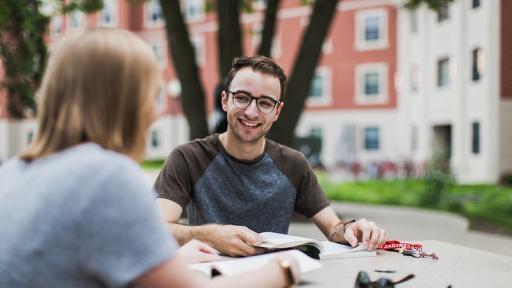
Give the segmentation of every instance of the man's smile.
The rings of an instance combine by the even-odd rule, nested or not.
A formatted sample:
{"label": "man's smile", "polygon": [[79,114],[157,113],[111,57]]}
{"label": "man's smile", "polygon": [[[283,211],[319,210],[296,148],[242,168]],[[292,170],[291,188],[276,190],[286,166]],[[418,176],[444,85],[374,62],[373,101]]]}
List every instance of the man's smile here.
{"label": "man's smile", "polygon": [[260,123],[244,119],[239,119],[240,122],[245,126],[250,128],[254,128],[259,126],[262,124]]}

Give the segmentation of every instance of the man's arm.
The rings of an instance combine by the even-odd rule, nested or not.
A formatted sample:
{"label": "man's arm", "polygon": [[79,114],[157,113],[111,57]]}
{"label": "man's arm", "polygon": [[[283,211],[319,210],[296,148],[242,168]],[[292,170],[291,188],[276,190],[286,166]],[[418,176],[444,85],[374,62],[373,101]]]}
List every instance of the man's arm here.
{"label": "man's arm", "polygon": [[210,224],[198,226],[189,226],[178,223],[182,213],[182,207],[177,203],[167,199],[161,198],[157,198],[157,204],[167,226],[176,240],[182,245],[193,239],[197,239],[210,245],[224,254],[232,256],[248,256],[262,253],[264,250],[260,248],[254,247],[254,245],[259,245],[262,241],[261,235],[243,226]]}
{"label": "man's arm", "polygon": [[346,223],[341,221],[333,209],[330,206],[323,209],[313,216],[312,218],[314,222],[328,239],[333,242],[344,243],[344,244],[348,243],[352,246],[356,246],[358,242],[363,242],[363,244],[371,250],[376,249],[387,240],[388,236],[387,232],[377,226],[374,222],[368,221],[365,219],[360,219],[354,222]]}

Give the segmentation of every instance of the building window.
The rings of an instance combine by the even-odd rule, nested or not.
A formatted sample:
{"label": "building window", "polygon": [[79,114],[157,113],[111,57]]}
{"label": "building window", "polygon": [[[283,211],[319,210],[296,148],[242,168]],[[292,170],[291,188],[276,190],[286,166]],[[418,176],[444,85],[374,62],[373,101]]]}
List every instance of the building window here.
{"label": "building window", "polygon": [[388,71],[387,64],[383,63],[375,63],[371,64],[361,64],[356,67],[356,102],[359,104],[382,104],[387,102],[388,98],[388,83],[387,85],[388,77]]}
{"label": "building window", "polygon": [[470,6],[474,9],[478,8],[479,6],[480,8],[481,2],[480,0],[472,0],[472,6]]}
{"label": "building window", "polygon": [[27,143],[26,143],[27,145],[31,144],[34,137],[34,132],[35,131],[31,130],[27,133]]}
{"label": "building window", "polygon": [[162,10],[160,4],[158,0],[152,0],[148,2],[147,2],[145,6],[146,16],[146,23],[150,25],[159,25],[163,23],[163,17]]}
{"label": "building window", "polygon": [[367,42],[378,41],[380,37],[379,17],[377,16],[372,16],[370,17],[366,17],[364,20],[364,31],[365,35],[364,40]]}
{"label": "building window", "polygon": [[154,150],[155,149],[159,148],[161,142],[160,135],[157,130],[153,130],[151,133],[151,146]]}
{"label": "building window", "polygon": [[100,13],[100,25],[103,26],[112,27],[117,25],[117,17],[118,9],[117,0],[105,0],[103,3],[103,8]]}
{"label": "building window", "polygon": [[204,65],[205,59],[205,52],[204,37],[201,35],[195,35],[191,37],[191,42],[194,48],[196,63],[199,67],[200,66]]}
{"label": "building window", "polygon": [[379,150],[379,128],[377,127],[368,127],[364,129],[364,146],[365,150]]}
{"label": "building window", "polygon": [[364,93],[367,97],[369,96],[373,97],[380,94],[380,88],[379,81],[380,76],[379,72],[375,71],[369,71],[364,74]]}
{"label": "building window", "polygon": [[480,154],[480,123],[478,122],[473,122],[472,125],[472,153],[475,154]]}
{"label": "building window", "polygon": [[204,12],[205,8],[204,4],[204,0],[186,0],[184,1],[182,0],[182,7],[184,7],[185,13],[185,17],[187,21],[201,21],[204,17]]}
{"label": "building window", "polygon": [[310,90],[308,95],[307,104],[308,106],[325,105],[329,105],[331,102],[331,70],[327,67],[318,67],[311,83]]}
{"label": "building window", "polygon": [[442,2],[441,1],[440,6],[437,11],[437,18],[438,22],[442,22],[448,19],[449,17],[449,4],[446,2]]}
{"label": "building window", "polygon": [[410,88],[411,92],[415,92],[419,91],[420,81],[420,71],[418,65],[412,65],[410,71]]}
{"label": "building window", "polygon": [[412,151],[416,151],[418,147],[418,130],[416,126],[412,126],[411,129],[411,149]]}
{"label": "building window", "polygon": [[164,49],[163,44],[160,42],[155,42],[151,43],[152,50],[154,51],[156,59],[158,60],[158,64],[159,63],[161,68],[164,69],[166,65]]}
{"label": "building window", "polygon": [[445,87],[449,85],[450,79],[450,73],[449,64],[450,66],[449,58],[443,58],[439,60],[438,59],[437,68],[437,83],[438,87]]}
{"label": "building window", "polygon": [[481,78],[483,74],[484,70],[485,62],[483,50],[482,48],[477,48],[472,50],[472,80],[475,81],[479,81]]}
{"label": "building window", "polygon": [[410,32],[413,33],[413,34],[418,32],[418,14],[416,9],[411,9],[409,10],[410,20]]}
{"label": "building window", "polygon": [[79,28],[82,27],[85,18],[85,14],[83,12],[79,11],[73,11],[69,16],[69,24],[71,29],[74,30]]}
{"label": "building window", "polygon": [[252,1],[252,8],[255,10],[262,10],[266,8],[267,6],[267,0],[256,0]]}
{"label": "building window", "polygon": [[262,34],[262,27],[261,23],[254,23],[256,24],[252,25],[251,34],[251,45],[253,48],[255,52],[254,53],[256,54],[258,50],[259,46],[261,42]]}
{"label": "building window", "polygon": [[356,49],[360,50],[383,49],[388,47],[388,12],[383,9],[375,9],[371,10],[366,10],[356,13]]}
{"label": "building window", "polygon": [[51,24],[51,28],[50,33],[52,38],[55,39],[59,37],[61,35],[63,26],[63,21],[62,16],[56,16],[52,18]]}

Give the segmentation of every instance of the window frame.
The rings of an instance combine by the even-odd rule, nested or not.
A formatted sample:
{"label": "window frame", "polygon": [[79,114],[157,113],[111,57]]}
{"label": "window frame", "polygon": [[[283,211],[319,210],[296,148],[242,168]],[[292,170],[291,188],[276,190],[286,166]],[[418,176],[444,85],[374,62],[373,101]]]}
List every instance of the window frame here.
{"label": "window frame", "polygon": [[[308,91],[308,95],[306,101],[307,106],[312,107],[324,106],[328,106],[332,104],[332,72],[331,67],[327,66],[320,66],[315,70],[315,74],[310,87],[310,91]],[[313,82],[317,75],[323,78],[322,85],[322,95],[318,96],[311,96],[310,93],[313,86]]]}
{"label": "window frame", "polygon": [[485,66],[485,56],[484,51],[482,47],[475,47],[475,48],[471,50],[471,78],[472,82],[477,82],[481,81],[483,76],[484,76]]}
{"label": "window frame", "polygon": [[[355,79],[356,83],[355,96],[355,100],[356,104],[362,105],[383,104],[387,103],[389,100],[388,70],[388,64],[384,62],[376,62],[374,63],[370,63],[360,64],[356,66],[356,75]],[[366,87],[366,74],[375,71],[379,73],[379,94],[376,95],[366,94],[365,85]]]}
{"label": "window frame", "polygon": [[[371,50],[385,49],[389,47],[389,21],[388,10],[381,8],[375,9],[369,9],[356,12],[355,19],[356,17],[355,34],[355,49],[360,51]],[[370,41],[366,39],[366,19],[370,17],[378,17],[379,37],[377,40],[370,40]]]}
{"label": "window frame", "polygon": [[471,153],[474,155],[480,155],[481,153],[481,128],[480,121],[473,121],[471,124]]}
{"label": "window frame", "polygon": [[[104,0],[103,9],[99,11],[99,16],[98,14],[99,20],[99,25],[102,27],[116,27],[118,26],[119,18],[119,1],[117,0]],[[111,17],[112,21],[110,22],[105,22],[105,20],[103,16],[104,10],[108,7],[106,6],[110,4],[112,4],[112,13]]]}
{"label": "window frame", "polygon": [[[367,126],[363,128],[363,148],[365,151],[372,152],[376,152],[380,150],[381,148],[381,131],[380,127],[375,125],[376,126]],[[377,136],[376,140],[376,144],[372,145],[369,144],[372,143],[368,141],[373,140],[375,139],[369,139],[369,133],[367,132],[371,131],[369,130],[376,131],[376,136]]]}
{"label": "window frame", "polygon": [[[190,23],[203,21],[205,17],[205,1],[203,0],[181,0],[181,5],[186,23]],[[199,10],[202,12],[195,14],[190,14],[189,11],[190,13],[189,7],[195,5],[200,6],[201,9],[196,9],[193,11],[197,10]],[[189,6],[190,3],[194,3],[192,4]]]}
{"label": "window frame", "polygon": [[[437,60],[436,74],[437,72],[436,79],[436,83],[438,88],[446,88],[450,86],[451,82],[451,61],[450,57],[446,56],[442,57]],[[446,71],[446,83],[443,82],[443,71]],[[443,69],[443,64],[446,63],[446,70]]]}
{"label": "window frame", "polygon": [[[162,9],[158,0],[151,0],[143,4],[144,16],[144,26],[150,28],[163,26],[165,24],[164,17]],[[150,9],[153,7],[149,6],[156,3],[160,8],[160,16],[157,20],[153,20],[151,12],[152,13]]]}

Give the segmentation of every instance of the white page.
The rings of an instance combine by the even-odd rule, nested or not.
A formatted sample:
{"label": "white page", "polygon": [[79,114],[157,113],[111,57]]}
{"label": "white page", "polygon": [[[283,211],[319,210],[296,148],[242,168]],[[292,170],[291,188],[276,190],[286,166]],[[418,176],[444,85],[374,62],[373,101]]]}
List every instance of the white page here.
{"label": "white page", "polygon": [[259,234],[264,238],[262,244],[258,245],[259,247],[270,248],[285,248],[299,245],[307,243],[319,242],[318,241],[308,238],[290,235],[271,232],[263,232]]}
{"label": "white page", "polygon": [[301,273],[303,273],[322,268],[322,266],[319,261],[313,259],[301,252],[296,250],[289,250],[291,251],[280,252],[248,257],[242,258],[231,258],[230,260],[216,261],[212,262],[195,264],[189,265],[190,268],[204,273],[210,275],[212,267],[218,270],[224,275],[231,275],[251,271],[265,266],[275,257],[283,253],[293,256],[297,261]]}

